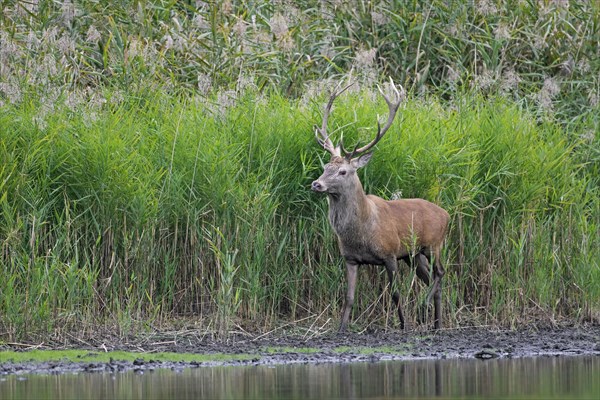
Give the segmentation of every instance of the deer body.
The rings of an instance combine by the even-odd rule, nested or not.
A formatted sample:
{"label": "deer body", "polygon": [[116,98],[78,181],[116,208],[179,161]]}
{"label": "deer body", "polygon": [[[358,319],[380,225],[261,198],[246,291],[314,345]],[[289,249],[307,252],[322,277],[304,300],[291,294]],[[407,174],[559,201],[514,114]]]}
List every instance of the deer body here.
{"label": "deer body", "polygon": [[[422,199],[409,199],[386,201],[376,196],[370,195],[364,195],[355,205],[345,201],[329,198],[329,220],[338,238],[340,250],[344,258],[362,264],[383,265],[383,261],[392,254],[399,260],[435,246],[444,236],[449,217],[446,211],[434,204]],[[429,227],[437,227],[437,229],[429,229]]]}
{"label": "deer body", "polygon": [[[382,131],[379,127],[376,139],[368,145],[349,153],[345,151],[341,145],[334,147],[325,131],[329,110],[337,94],[332,95],[326,110],[322,129],[317,128],[317,139],[321,145],[333,155],[330,161],[325,167],[323,174],[312,183],[312,190],[328,194],[329,220],[337,236],[340,250],[346,262],[348,287],[340,328],[341,332],[346,329],[354,299],[358,266],[362,264],[385,265],[391,285],[396,272],[398,259],[416,267],[417,276],[428,285],[430,281],[429,264],[433,259],[433,282],[427,301],[434,299],[435,318],[434,322],[435,328],[441,327],[441,281],[444,271],[440,260],[442,247],[449,221],[449,215],[445,210],[434,204],[423,199],[404,199],[388,201],[365,193],[356,171],[370,160],[372,153],[365,153],[381,138],[392,122],[400,102],[393,104],[384,96],[390,108],[390,115],[386,126]],[[393,298],[396,304],[401,327],[404,328],[404,320],[399,301],[399,293],[393,293]]]}

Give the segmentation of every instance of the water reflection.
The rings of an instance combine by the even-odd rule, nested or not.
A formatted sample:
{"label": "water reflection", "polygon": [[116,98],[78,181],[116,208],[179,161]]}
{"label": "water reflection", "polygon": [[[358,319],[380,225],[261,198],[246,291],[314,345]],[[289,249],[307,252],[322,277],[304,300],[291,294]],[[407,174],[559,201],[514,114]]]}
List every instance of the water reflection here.
{"label": "water reflection", "polygon": [[113,398],[126,399],[227,399],[248,398],[252,399],[285,398],[318,399],[347,398],[430,398],[434,397],[455,398],[507,397],[518,398],[585,398],[600,399],[600,357],[540,357],[542,358],[490,360],[450,360],[336,364],[227,367],[188,369],[178,372],[163,370],[138,374],[132,372],[117,374],[92,374],[0,377],[0,399],[102,399]]}

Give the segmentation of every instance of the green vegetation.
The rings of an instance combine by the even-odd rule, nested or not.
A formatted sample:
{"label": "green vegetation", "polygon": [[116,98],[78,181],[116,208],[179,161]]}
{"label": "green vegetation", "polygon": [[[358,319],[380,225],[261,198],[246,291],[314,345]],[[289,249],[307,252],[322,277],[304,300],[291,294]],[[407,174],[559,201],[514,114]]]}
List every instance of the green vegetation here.
{"label": "green vegetation", "polygon": [[[190,353],[154,352],[142,352],[112,351],[102,352],[83,350],[36,350],[23,351],[0,351],[0,363],[9,362],[44,362],[55,361],[78,362],[93,362],[128,361],[142,360],[146,362],[155,361],[182,362],[219,362],[257,359],[261,357],[256,354],[236,354],[214,353],[198,354]],[[340,346],[332,348],[332,352],[339,353],[351,352],[364,355],[379,354],[406,354],[407,348],[385,346],[375,347],[356,347]],[[260,351],[269,354],[287,354],[292,353],[313,354],[322,351],[318,348],[302,347],[268,347]]]}
{"label": "green vegetation", "polygon": [[[514,324],[534,320],[597,320],[600,312],[600,115],[599,10],[595,1],[453,2],[451,9],[442,2],[251,2],[81,1],[2,2],[0,39],[0,338],[9,341],[90,329],[104,323],[124,333],[186,316],[195,319],[199,329],[227,334],[235,324],[264,331],[295,320],[321,327],[329,317],[337,318],[345,287],[342,261],[326,217],[326,201],[309,191],[310,182],[320,175],[323,152],[314,141],[312,125],[318,122],[327,90],[343,80],[357,82],[338,102],[330,120],[332,128],[343,126],[346,144],[371,138],[377,118],[388,110],[373,87],[389,75],[410,89],[407,103],[361,176],[367,191],[383,196],[422,197],[444,206],[453,218],[445,252],[444,313],[448,326],[479,324]],[[382,312],[389,296],[380,297],[386,281],[379,268],[362,268],[353,320],[360,326],[395,322],[393,315]],[[408,268],[402,267],[401,291],[409,320],[414,320],[415,306],[425,293]]]}
{"label": "green vegetation", "polygon": [[[2,138],[2,270],[2,324],[9,338],[39,329],[60,330],[103,316],[122,325],[132,320],[153,320],[176,315],[216,318],[219,329],[225,329],[235,317],[271,325],[281,317],[293,320],[320,312],[333,302],[330,310],[335,314],[344,290],[341,260],[326,218],[326,202],[308,189],[311,181],[320,174],[320,150],[314,142],[310,127],[318,117],[318,103],[308,106],[275,95],[265,98],[246,96],[217,119],[206,110],[209,105],[159,96],[142,104],[127,97],[122,104],[99,112],[96,122],[86,122],[87,109],[75,114],[65,108],[56,111],[42,130],[34,123],[40,104],[5,107],[0,115]],[[445,255],[447,270],[445,305],[452,325],[472,318],[482,322],[513,322],[534,309],[554,318],[560,315],[589,319],[600,295],[597,176],[589,174],[579,158],[587,143],[569,144],[562,129],[551,123],[539,124],[515,106],[501,100],[484,102],[476,98],[451,111],[434,102],[408,101],[400,122],[391,128],[363,176],[367,191],[389,197],[400,190],[404,197],[424,197],[440,203],[452,214],[452,226]],[[382,102],[358,101],[372,96],[367,92],[341,98],[331,123],[352,125],[346,130],[348,141],[370,136],[375,118],[386,109]],[[385,281],[377,269],[365,268],[360,279],[358,311],[377,300]],[[402,292],[411,311],[420,287],[412,285],[413,271],[403,270]]]}
{"label": "green vegetation", "polygon": [[170,352],[152,353],[128,352],[124,351],[92,352],[84,350],[32,350],[23,352],[11,351],[4,351],[0,352],[0,363],[9,362],[42,362],[55,361],[78,362],[110,362],[111,360],[120,361],[129,361],[142,360],[146,362],[153,361],[184,362],[200,362],[223,361],[247,360],[258,357],[256,355],[234,354],[215,354],[171,353]]}
{"label": "green vegetation", "polygon": [[228,0],[216,2],[152,0],[118,1],[96,0],[60,1],[40,0],[22,1],[4,0],[0,21],[2,25],[0,40],[3,64],[1,91],[9,102],[17,102],[34,93],[42,96],[47,104],[55,102],[60,95],[68,92],[67,103],[73,107],[83,102],[103,100],[96,90],[107,85],[120,91],[166,91],[204,94],[219,90],[221,101],[228,101],[234,93],[249,87],[280,92],[297,97],[319,88],[323,79],[346,74],[368,86],[387,75],[420,93],[432,93],[452,100],[463,89],[476,88],[487,94],[500,92],[570,122],[594,115],[588,105],[597,106],[600,95],[600,63],[598,59],[598,43],[600,39],[600,6],[598,2],[585,0],[487,0],[429,1],[397,0],[269,1]]}

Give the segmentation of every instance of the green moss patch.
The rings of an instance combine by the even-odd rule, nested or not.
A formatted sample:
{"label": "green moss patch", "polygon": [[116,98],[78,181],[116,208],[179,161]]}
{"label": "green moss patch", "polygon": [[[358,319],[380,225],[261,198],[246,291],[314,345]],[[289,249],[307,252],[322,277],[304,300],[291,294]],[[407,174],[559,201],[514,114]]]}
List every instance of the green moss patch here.
{"label": "green moss patch", "polygon": [[408,353],[409,349],[405,347],[386,346],[376,347],[363,347],[343,346],[339,346],[341,347],[336,347],[333,351],[340,354],[347,353],[360,354],[364,355],[381,354],[401,355],[405,355]]}
{"label": "green moss patch", "polygon": [[7,362],[40,362],[55,361],[78,362],[110,362],[111,360],[122,361],[127,361],[142,360],[147,362],[152,361],[187,362],[206,362],[247,360],[255,358],[258,356],[245,354],[235,354],[213,353],[206,354],[162,352],[160,353],[143,353],[120,351],[97,352],[82,350],[34,350],[25,352],[8,351],[0,352],[0,363]]}
{"label": "green moss patch", "polygon": [[312,354],[320,352],[322,350],[318,348],[308,347],[297,347],[282,346],[280,347],[266,347],[261,350],[265,353],[269,354],[288,353],[293,353]]}

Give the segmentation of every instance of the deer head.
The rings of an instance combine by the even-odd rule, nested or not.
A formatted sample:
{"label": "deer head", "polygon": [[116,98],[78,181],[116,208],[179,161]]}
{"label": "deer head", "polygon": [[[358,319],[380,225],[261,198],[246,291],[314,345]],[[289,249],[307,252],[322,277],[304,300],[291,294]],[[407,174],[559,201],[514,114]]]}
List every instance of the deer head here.
{"label": "deer head", "polygon": [[368,163],[372,155],[371,149],[380,141],[392,124],[403,98],[402,94],[394,84],[390,77],[391,86],[395,95],[395,103],[390,100],[379,86],[377,87],[388,105],[389,111],[388,118],[382,129],[381,123],[377,120],[377,134],[371,142],[361,147],[357,146],[350,152],[345,149],[341,140],[338,145],[334,145],[327,131],[327,124],[332,105],[337,97],[347,89],[349,85],[331,95],[324,111],[321,128],[315,125],[315,134],[317,142],[332,155],[329,163],[325,165],[323,175],[313,182],[311,187],[313,191],[327,193],[333,195],[345,192],[361,184],[355,171]]}

